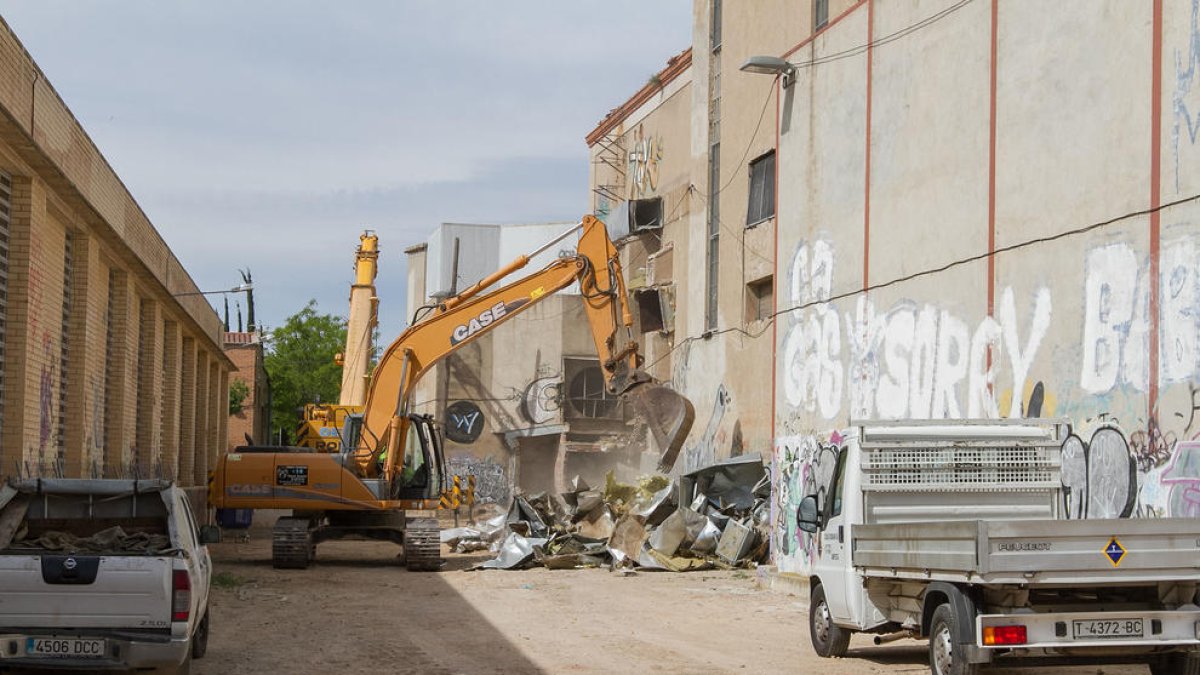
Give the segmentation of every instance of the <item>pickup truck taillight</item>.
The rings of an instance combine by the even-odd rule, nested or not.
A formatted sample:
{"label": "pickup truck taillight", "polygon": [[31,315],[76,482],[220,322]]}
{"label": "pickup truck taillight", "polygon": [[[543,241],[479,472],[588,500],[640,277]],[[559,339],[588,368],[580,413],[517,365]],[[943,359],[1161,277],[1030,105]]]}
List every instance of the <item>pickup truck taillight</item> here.
{"label": "pickup truck taillight", "polygon": [[190,613],[190,577],[187,570],[174,570],[173,575],[172,610],[172,621],[188,621]]}
{"label": "pickup truck taillight", "polygon": [[1021,645],[1027,643],[1027,630],[1025,625],[1005,625],[1004,626],[986,627],[983,628],[983,641],[985,646],[1014,645]]}

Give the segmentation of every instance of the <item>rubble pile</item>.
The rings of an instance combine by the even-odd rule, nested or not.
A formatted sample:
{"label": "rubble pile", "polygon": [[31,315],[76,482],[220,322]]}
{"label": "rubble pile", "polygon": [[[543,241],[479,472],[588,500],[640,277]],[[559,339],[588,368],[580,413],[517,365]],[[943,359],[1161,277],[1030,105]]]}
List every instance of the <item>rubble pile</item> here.
{"label": "rubble pile", "polygon": [[458,552],[488,549],[499,554],[476,569],[521,569],[538,565],[553,569],[592,567],[635,568],[682,571],[741,565],[766,559],[769,477],[758,455],[730,458],[671,480],[664,476],[646,476],[635,485],[617,482],[610,471],[602,488],[594,488],[576,476],[568,491],[556,496],[545,493],[515,496],[509,510],[473,528],[456,528],[443,532],[442,540]]}

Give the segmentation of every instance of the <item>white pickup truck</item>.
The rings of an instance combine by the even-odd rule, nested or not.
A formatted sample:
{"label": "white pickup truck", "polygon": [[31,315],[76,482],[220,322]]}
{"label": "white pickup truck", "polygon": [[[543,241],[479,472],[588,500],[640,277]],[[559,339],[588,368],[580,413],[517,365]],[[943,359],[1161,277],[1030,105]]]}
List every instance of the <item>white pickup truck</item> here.
{"label": "white pickup truck", "polygon": [[206,546],[201,545],[186,494],[172,484],[164,481],[45,479],[10,482],[0,488],[0,669],[12,666],[106,670],[152,668],[160,672],[187,673],[192,659],[204,655],[209,629],[208,594],[212,565]]}
{"label": "white pickup truck", "polygon": [[816,534],[817,551],[810,579],[809,633],[816,653],[829,657],[845,655],[853,632],[874,633],[876,644],[902,638],[928,639],[931,672],[937,675],[970,675],[991,661],[1023,666],[1065,660],[1071,663],[1146,663],[1155,675],[1200,675],[1200,518],[1066,520],[1060,474],[1062,447],[1070,432],[1067,423],[1050,420],[945,420],[933,422],[866,422],[853,424],[840,445],[832,477],[820,494],[805,496],[798,508],[799,529]]}

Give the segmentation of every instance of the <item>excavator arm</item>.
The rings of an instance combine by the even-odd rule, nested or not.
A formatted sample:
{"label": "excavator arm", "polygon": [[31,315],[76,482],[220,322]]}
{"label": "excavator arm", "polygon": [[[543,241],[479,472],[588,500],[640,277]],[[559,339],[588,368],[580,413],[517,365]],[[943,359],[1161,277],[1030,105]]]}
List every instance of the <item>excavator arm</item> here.
{"label": "excavator arm", "polygon": [[397,449],[386,453],[382,473],[390,482],[403,455],[402,439],[406,439],[410,399],[416,382],[440,359],[486,334],[536,303],[578,281],[608,391],[629,400],[652,432],[661,453],[660,470],[669,471],[695,418],[692,405],[686,398],[659,384],[639,368],[640,356],[632,332],[632,319],[618,256],[602,221],[587,215],[579,225],[540,249],[545,249],[581,228],[576,255],[558,258],[543,269],[498,289],[487,290],[506,276],[524,267],[535,253],[518,259],[433,309],[432,315],[406,329],[384,352],[372,376],[363,411],[363,426],[355,455],[364,469],[374,466],[385,449]]}

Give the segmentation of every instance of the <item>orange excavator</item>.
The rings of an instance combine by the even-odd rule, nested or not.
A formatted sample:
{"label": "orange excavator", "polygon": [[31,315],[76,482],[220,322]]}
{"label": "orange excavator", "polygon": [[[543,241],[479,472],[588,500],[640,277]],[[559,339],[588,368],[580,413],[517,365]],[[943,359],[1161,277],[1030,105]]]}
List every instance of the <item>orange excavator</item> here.
{"label": "orange excavator", "polygon": [[[522,256],[457,295],[429,308],[430,314],[404,331],[386,350],[372,373],[362,414],[348,417],[340,453],[319,452],[312,448],[248,447],[221,457],[210,477],[209,505],[216,508],[291,509],[293,515],[279,518],[273,530],[272,556],[275,567],[304,568],[312,562],[318,542],[349,537],[392,541],[401,545],[408,570],[433,570],[440,567],[440,542],[435,510],[446,482],[446,465],[437,423],[431,417],[410,412],[415,384],[440,359],[486,334],[543,299],[578,281],[608,391],[629,401],[649,431],[660,451],[659,470],[669,471],[694,421],[694,408],[686,398],[659,383],[640,369],[641,359],[632,329],[632,315],[617,253],[602,222],[591,216],[531,254]],[[576,254],[559,258],[537,272],[493,290],[492,286],[528,264],[529,260],[580,230]]]}

